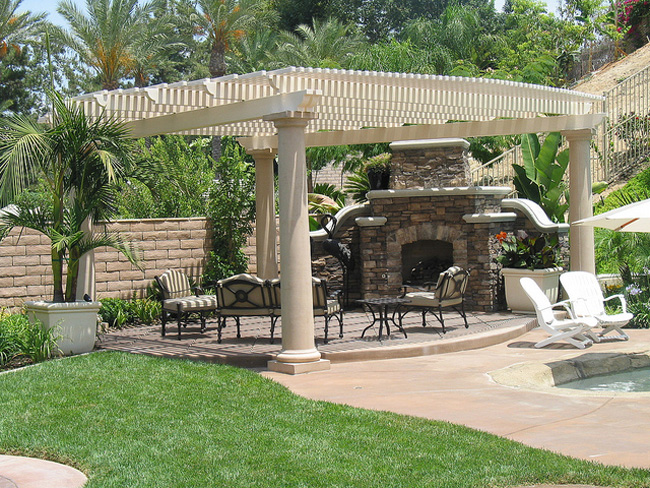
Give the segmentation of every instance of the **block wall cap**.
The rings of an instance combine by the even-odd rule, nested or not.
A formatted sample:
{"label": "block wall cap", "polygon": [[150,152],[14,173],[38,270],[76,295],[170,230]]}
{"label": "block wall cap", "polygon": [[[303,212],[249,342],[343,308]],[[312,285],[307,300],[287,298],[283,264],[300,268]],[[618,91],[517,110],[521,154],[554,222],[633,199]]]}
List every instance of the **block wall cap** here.
{"label": "block wall cap", "polygon": [[519,212],[531,221],[537,231],[544,233],[568,233],[570,227],[569,224],[554,223],[549,218],[541,207],[536,203],[530,200],[522,198],[516,199],[506,199],[502,200],[501,205],[502,209],[513,210]]}
{"label": "block wall cap", "polygon": [[[361,216],[369,215],[371,210],[369,204],[360,204],[343,207],[335,216],[336,221],[336,225],[333,229],[328,225],[334,236],[340,228],[349,220]],[[324,241],[328,236],[327,232],[323,229],[310,232],[310,237],[316,241]]]}

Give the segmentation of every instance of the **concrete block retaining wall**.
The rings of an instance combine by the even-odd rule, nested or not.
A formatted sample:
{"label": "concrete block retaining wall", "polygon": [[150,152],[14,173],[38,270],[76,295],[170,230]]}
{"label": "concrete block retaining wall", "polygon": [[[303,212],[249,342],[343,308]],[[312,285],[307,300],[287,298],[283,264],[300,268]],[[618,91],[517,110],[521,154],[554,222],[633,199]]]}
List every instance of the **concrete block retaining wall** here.
{"label": "concrete block retaining wall", "polygon": [[[95,251],[96,273],[96,288],[98,298],[110,297],[131,298],[134,293],[139,297],[145,295],[147,287],[157,275],[169,268],[182,269],[195,279],[200,276],[212,245],[210,223],[204,218],[122,220],[109,224],[109,230],[119,232],[130,238],[142,251],[143,272],[130,264],[126,258],[116,251],[108,248],[100,248]],[[30,230],[16,228],[0,244],[0,306],[7,307],[21,306],[24,301],[46,298],[51,300],[52,286],[50,240],[45,236]],[[249,239],[245,252],[249,257],[249,271],[256,272],[254,236]],[[100,222],[95,229],[100,233],[106,228],[106,224]]]}

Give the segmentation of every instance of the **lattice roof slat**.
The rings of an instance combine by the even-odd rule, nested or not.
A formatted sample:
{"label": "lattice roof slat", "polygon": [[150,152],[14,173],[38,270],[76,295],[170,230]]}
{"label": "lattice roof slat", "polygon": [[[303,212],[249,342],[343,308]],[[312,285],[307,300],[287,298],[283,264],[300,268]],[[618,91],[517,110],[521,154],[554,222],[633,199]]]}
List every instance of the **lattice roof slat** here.
{"label": "lattice roof slat", "polygon": [[[130,123],[135,136],[162,133],[176,133],[214,135],[231,135],[268,138],[276,133],[275,125],[262,119],[280,107],[285,111],[312,111],[318,115],[306,128],[307,134],[324,130],[357,131],[365,127],[399,127],[412,124],[438,125],[453,121],[487,121],[508,118],[532,120],[543,114],[574,116],[588,114],[593,103],[602,98],[594,95],[554,88],[499,80],[396,73],[387,73],[292,67],[268,72],[263,71],[241,75],[230,75],[219,78],[164,84],[143,88],[97,92],[74,98],[88,114],[96,116],[105,110]],[[212,108],[221,125],[214,125],[210,118],[213,111],[205,112],[200,127],[177,114]],[[278,105],[278,95],[303,94],[303,100],[294,97]],[[236,120],[241,107],[246,107],[246,119]],[[520,131],[534,130],[534,122],[526,122]],[[473,134],[460,131],[467,137]],[[565,126],[558,122],[560,129]]]}

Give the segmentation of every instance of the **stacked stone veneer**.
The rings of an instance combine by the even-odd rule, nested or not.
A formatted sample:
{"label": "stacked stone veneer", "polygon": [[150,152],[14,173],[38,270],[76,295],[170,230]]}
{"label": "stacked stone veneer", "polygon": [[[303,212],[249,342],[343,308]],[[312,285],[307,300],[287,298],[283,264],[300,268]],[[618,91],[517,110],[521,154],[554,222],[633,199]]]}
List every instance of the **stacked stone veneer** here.
{"label": "stacked stone veneer", "polygon": [[469,142],[462,139],[439,139],[437,140],[395,142],[390,145],[392,151],[390,188],[395,189],[429,188],[462,187],[470,184],[470,168],[468,152]]}
{"label": "stacked stone veneer", "polygon": [[[168,219],[122,220],[110,224],[109,229],[122,233],[133,241],[142,251],[143,272],[133,266],[119,252],[106,248],[101,248],[95,251],[96,271],[96,287],[98,298],[109,297],[131,298],[134,293],[138,296],[143,296],[154,277],[169,268],[182,269],[196,279],[200,276],[212,245],[211,224],[204,218]],[[22,305],[23,301],[46,298],[50,300],[52,293],[50,242],[45,236],[29,230],[14,229],[0,244],[0,306],[12,307]],[[255,236],[249,239],[245,252],[249,257],[250,271],[255,273]],[[98,224],[97,231],[103,231],[105,224]]]}
{"label": "stacked stone veneer", "polygon": [[465,216],[477,214],[494,214],[500,212],[500,202],[507,193],[508,189],[466,188],[449,188],[445,189],[433,189],[373,192],[371,199],[372,215],[386,218],[384,225],[364,225],[360,230],[361,239],[362,293],[365,297],[396,296],[400,293],[404,278],[402,274],[402,246],[422,240],[449,242],[453,244],[453,264],[472,270],[467,293],[467,304],[471,309],[490,311],[498,309],[498,289],[499,268],[495,260],[499,249],[493,236],[503,230],[510,231],[514,229],[514,219],[503,221],[466,222]]}

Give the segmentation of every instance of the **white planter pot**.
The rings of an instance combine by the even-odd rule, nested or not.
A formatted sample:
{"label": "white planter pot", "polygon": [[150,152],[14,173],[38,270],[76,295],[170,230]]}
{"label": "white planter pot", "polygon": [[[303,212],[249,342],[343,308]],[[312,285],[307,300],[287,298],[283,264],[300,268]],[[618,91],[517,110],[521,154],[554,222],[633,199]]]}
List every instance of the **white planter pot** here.
{"label": "white planter pot", "polygon": [[513,312],[524,313],[534,313],[534,308],[530,300],[521,287],[520,280],[523,277],[529,277],[533,279],[546,295],[552,303],[556,303],[558,299],[560,285],[558,279],[564,269],[560,267],[548,268],[535,270],[512,268],[502,268],[501,273],[504,278],[505,292],[507,305]]}
{"label": "white planter pot", "polygon": [[57,345],[63,354],[68,355],[80,354],[92,351],[95,343],[98,320],[98,312],[101,306],[101,302],[92,302],[78,301],[70,303],[55,303],[48,301],[31,301],[25,303],[25,308],[31,321],[39,320],[47,330],[56,326]]}

